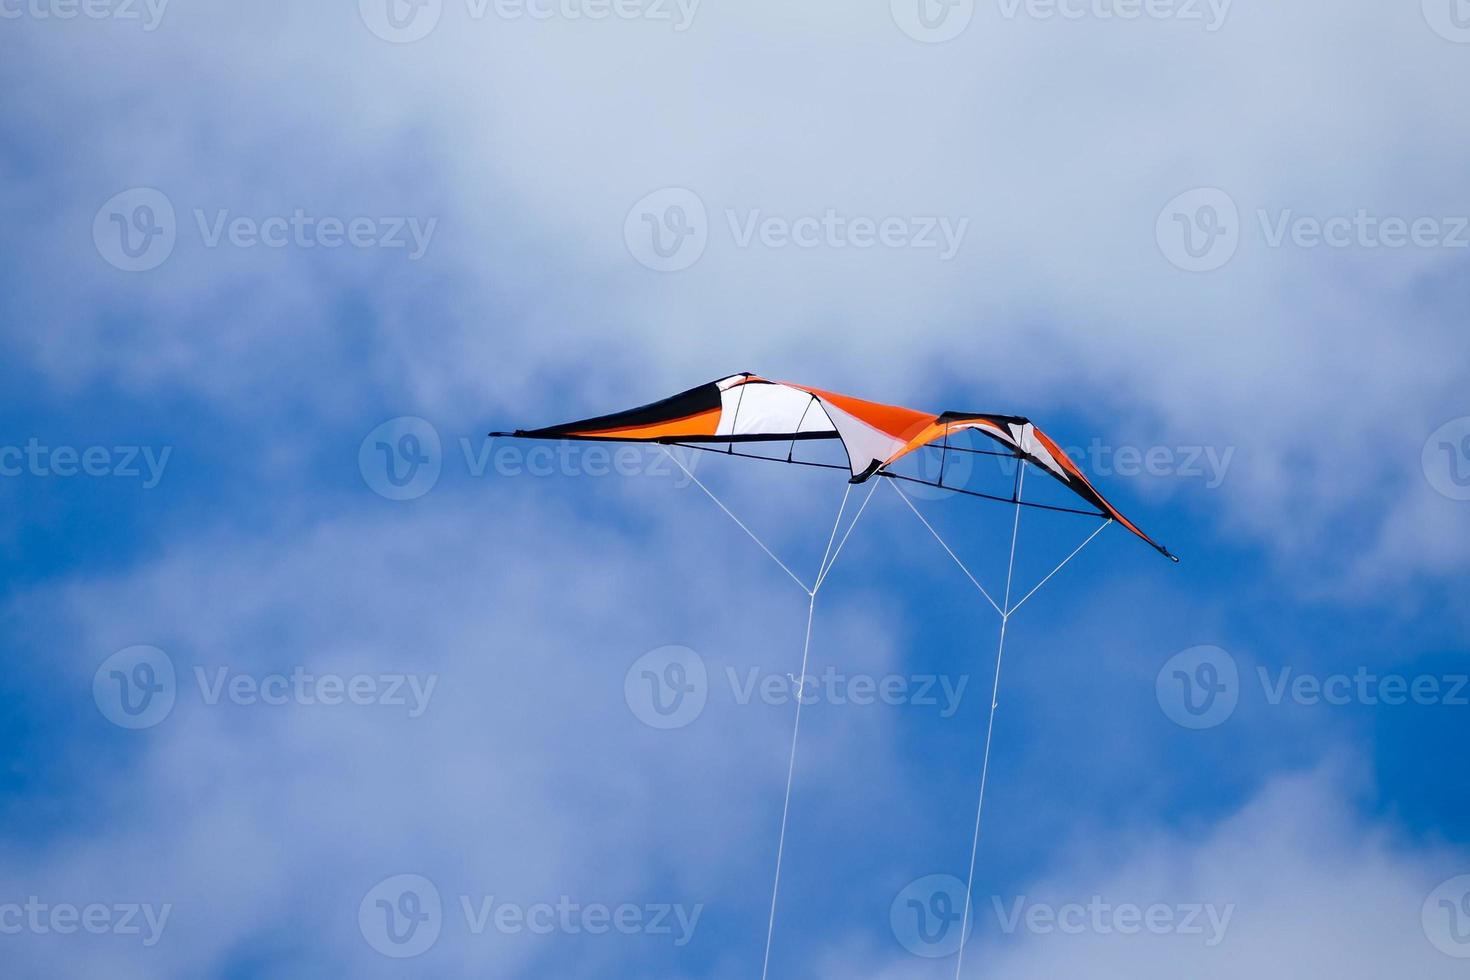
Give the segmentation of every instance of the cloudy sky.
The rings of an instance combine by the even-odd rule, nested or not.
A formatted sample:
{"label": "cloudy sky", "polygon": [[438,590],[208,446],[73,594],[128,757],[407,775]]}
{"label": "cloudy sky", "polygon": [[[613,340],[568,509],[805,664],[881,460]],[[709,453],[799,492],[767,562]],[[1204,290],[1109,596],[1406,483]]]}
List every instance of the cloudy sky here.
{"label": "cloudy sky", "polygon": [[[656,451],[539,450],[484,435],[622,409],[743,370],[921,408],[1028,414],[1059,440],[1121,508],[1183,558],[1175,567],[1111,527],[1010,619],[962,975],[1462,977],[1470,960],[1470,618],[1469,139],[1462,123],[1470,70],[1470,7],[1463,1],[1259,4],[1243,0],[895,0],[865,4],[700,0],[344,0],[311,5],[200,0],[0,0],[0,801],[0,957],[7,977],[753,977],[761,973],[809,597],[682,469]],[[867,503],[816,598],[769,976],[953,977],[1000,618],[889,485],[853,490],[844,515]],[[845,487],[830,471],[690,456],[693,474],[807,585],[816,578]],[[1013,514],[1005,505],[921,491],[913,504],[988,591],[1003,593]],[[1022,596],[1088,536],[1087,519],[1030,510],[1021,516],[1013,586]],[[1006,493],[1013,475],[979,456],[950,480]]]}

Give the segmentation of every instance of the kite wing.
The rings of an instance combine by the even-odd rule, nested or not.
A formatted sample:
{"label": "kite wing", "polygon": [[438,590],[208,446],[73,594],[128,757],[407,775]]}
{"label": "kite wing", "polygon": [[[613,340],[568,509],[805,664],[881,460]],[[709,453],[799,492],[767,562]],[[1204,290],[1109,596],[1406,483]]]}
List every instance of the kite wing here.
{"label": "kite wing", "polygon": [[1054,441],[1024,417],[951,412],[938,415],[865,400],[792,383],[770,381],[746,372],[698,386],[645,406],[565,424],[491,435],[546,439],[572,439],[662,443],[744,443],[838,438],[847,454],[853,483],[861,483],[876,474],[889,475],[886,468],[910,453],[966,430],[978,431],[1005,447],[1011,454],[1039,466],[1107,517],[1112,519],[1172,560],[1178,560],[1112,506]]}

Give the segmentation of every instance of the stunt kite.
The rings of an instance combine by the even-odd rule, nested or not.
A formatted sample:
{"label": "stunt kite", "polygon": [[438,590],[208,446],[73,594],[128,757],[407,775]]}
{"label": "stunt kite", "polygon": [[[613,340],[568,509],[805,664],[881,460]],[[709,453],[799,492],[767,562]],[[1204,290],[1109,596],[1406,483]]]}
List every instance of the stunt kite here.
{"label": "stunt kite", "polygon": [[947,445],[951,436],[972,429],[1006,448],[1004,454],[1036,464],[1097,510],[1083,512],[1113,520],[1171,560],[1179,560],[1120,513],[1095,488],[1069,456],[1026,417],[949,411],[938,415],[852,397],[794,383],[770,381],[749,373],[741,373],[699,386],[642,407],[578,421],[536,429],[490,434],[522,438],[596,440],[684,445],[692,443],[732,444],[838,439],[848,456],[852,484],[860,484],[875,476],[895,476],[890,467],[917,449],[938,444],[942,452],[972,451]]}
{"label": "stunt kite", "polygon": [[[1000,632],[981,772],[962,925],[956,949],[956,978],[960,977],[970,907],[1007,623],[1012,615],[1107,526],[1115,522],[1174,562],[1179,560],[1110,504],[1058,444],[1023,416],[950,411],[936,415],[741,372],[641,407],[566,424],[490,435],[531,439],[590,440],[656,444],[810,596],[799,678],[806,679],[816,595],[861,516],[883,476],[1000,616]],[[779,457],[736,452],[737,444],[790,443],[784,462],[846,471],[850,478],[814,583],[809,587],[670,451],[670,446],[780,462]],[[899,480],[920,483],[947,491],[1011,504],[1015,508],[1004,592],[999,602],[986,590],[899,487]],[[1091,535],[1018,600],[1011,601],[1020,513],[1023,506],[1101,518]],[[975,453],[1017,459],[1015,486],[1009,498],[944,484],[945,465],[950,453]],[[769,968],[786,828],[794,774],[803,698],[797,697],[761,980],[765,980]],[[1058,506],[1022,499],[1026,464],[1038,466],[1079,498],[1087,508]],[[807,440],[838,440],[847,456],[846,466],[794,458],[796,443]],[[928,480],[895,472],[892,466],[922,448],[941,453],[937,480]],[[870,482],[868,494],[839,542],[837,537],[852,486]],[[989,450],[950,444],[953,436],[974,432],[989,438]]]}

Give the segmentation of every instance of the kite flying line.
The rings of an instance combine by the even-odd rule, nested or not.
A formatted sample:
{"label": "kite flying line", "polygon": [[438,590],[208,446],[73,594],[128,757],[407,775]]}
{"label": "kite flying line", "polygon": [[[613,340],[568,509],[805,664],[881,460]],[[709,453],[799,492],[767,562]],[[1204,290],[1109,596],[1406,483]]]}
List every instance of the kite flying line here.
{"label": "kite flying line", "polygon": [[[783,803],[762,973],[763,980],[767,975],[772,941],[793,782],[808,665],[816,596],[852,531],[861,517],[878,484],[873,483],[839,544],[837,536],[853,483],[847,484],[812,587],[808,588],[794,572],[742,521],[665,446],[661,446],[662,451],[728,516],[779,566],[808,594],[808,606],[800,669],[797,676],[798,689]],[[833,544],[837,542],[837,552],[833,551]]]}
{"label": "kite flying line", "polygon": [[[927,413],[742,373],[711,382],[642,407],[562,425],[489,435],[522,438],[654,443],[808,595],[808,605],[791,742],[780,825],[762,973],[765,980],[771,952],[812,633],[816,597],[879,485],[875,480],[839,540],[852,486],[882,477],[1001,618],[982,761],[955,975],[959,979],[963,962],[1006,635],[1010,617],[1107,527],[1116,523],[1172,561],[1179,560],[1120,513],[1098,491],[1056,443],[1025,417],[961,412]],[[850,476],[811,587],[674,454],[670,446],[729,456],[848,471]],[[998,603],[903,491],[899,481],[923,484],[956,494],[1011,504],[1014,508],[1004,589]],[[1026,507],[1098,518],[1102,521],[1074,550],[1013,604],[1012,593],[1021,508]],[[945,467],[951,451],[1017,459],[1016,483],[1009,498],[944,484]],[[1022,498],[1028,462],[1060,482],[1092,509],[1044,504]],[[920,449],[941,452],[939,479],[931,482],[891,471],[892,464]],[[847,454],[848,466],[795,459],[796,442],[813,439],[837,440]],[[962,432],[977,432],[999,445],[999,452],[951,445],[950,436]],[[736,451],[736,444],[789,442],[786,459]]]}

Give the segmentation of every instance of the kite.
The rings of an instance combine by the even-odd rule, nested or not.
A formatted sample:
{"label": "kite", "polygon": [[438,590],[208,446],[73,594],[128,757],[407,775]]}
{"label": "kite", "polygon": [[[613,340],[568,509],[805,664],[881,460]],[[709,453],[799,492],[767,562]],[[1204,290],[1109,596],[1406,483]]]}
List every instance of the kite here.
{"label": "kite", "polygon": [[[1011,616],[1101,531],[1114,522],[1173,562],[1179,560],[1113,506],[1055,441],[1024,416],[948,411],[937,414],[857,398],[795,383],[774,381],[741,372],[643,406],[587,419],[540,428],[489,433],[493,437],[557,440],[588,440],[656,444],[809,595],[809,602],[800,678],[806,678],[816,596],[876,488],[886,480],[1000,616],[1000,632],[980,780],[965,905],[955,967],[958,978],[964,950],[1007,624]],[[809,586],[671,452],[669,446],[844,471],[849,480],[813,585]],[[996,601],[898,486],[905,481],[1015,506],[1003,600]],[[1076,514],[1102,519],[1093,533],[1016,602],[1011,601],[1019,518],[1023,507]],[[951,454],[973,453],[1017,460],[1015,484],[1009,497],[945,483],[946,465]],[[762,975],[768,971],[803,700],[797,696]],[[1023,499],[1026,466],[1039,468],[1076,496],[1075,507]],[[796,446],[809,440],[835,440],[846,453],[847,465],[796,458]],[[937,477],[931,480],[899,472],[894,466],[922,450],[940,453]],[[869,484],[868,493],[839,543],[837,536],[853,486]],[[763,443],[787,444],[785,458],[735,450]],[[985,438],[982,450],[967,444],[971,432]]]}

